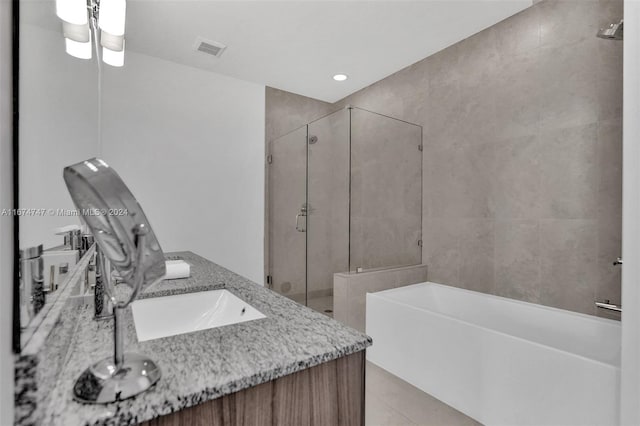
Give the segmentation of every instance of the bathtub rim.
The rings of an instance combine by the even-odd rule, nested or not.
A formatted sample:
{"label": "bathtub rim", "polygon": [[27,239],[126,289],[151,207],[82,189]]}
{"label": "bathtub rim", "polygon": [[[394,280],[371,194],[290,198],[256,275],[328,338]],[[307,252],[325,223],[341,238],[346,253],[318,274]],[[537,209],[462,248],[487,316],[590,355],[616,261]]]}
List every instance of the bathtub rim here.
{"label": "bathtub rim", "polygon": [[[610,322],[621,330],[621,325],[620,321],[597,317],[590,315],[572,311],[552,307],[490,294],[427,281],[406,286],[375,292],[367,293],[366,298],[373,297],[430,314],[466,325],[501,335],[516,339],[520,341],[580,358],[587,361],[597,363],[607,367],[616,369],[619,374],[621,367],[621,354],[617,364],[612,364],[599,360],[588,357],[584,355],[558,348],[550,345],[526,339],[520,336],[518,336],[473,323],[456,317],[413,305],[397,300],[388,297],[384,297],[384,293],[391,292],[395,290],[403,290],[411,287],[426,286],[432,285],[455,290],[461,292],[468,292],[475,293],[508,302],[541,308],[548,310],[576,315],[584,319],[594,322]],[[364,314],[368,316],[368,308]]]}

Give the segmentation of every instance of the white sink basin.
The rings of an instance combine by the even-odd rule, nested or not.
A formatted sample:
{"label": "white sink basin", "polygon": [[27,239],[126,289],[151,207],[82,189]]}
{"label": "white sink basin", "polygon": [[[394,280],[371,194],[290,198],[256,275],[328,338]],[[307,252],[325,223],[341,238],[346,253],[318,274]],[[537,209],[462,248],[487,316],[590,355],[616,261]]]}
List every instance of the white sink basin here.
{"label": "white sink basin", "polygon": [[227,290],[215,290],[211,291],[198,292],[162,297],[143,299],[132,302],[132,310],[138,341],[144,341],[202,330],[259,319],[266,317],[262,313]]}

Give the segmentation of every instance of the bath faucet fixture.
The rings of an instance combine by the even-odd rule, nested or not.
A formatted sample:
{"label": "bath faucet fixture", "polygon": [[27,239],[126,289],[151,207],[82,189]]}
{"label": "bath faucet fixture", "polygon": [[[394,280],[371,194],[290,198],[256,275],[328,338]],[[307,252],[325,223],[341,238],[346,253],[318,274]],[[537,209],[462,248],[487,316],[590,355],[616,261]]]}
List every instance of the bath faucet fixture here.
{"label": "bath faucet fixture", "polygon": [[622,307],[619,305],[617,305],[610,303],[610,300],[606,300],[603,302],[595,302],[595,304],[598,308],[622,313]]}
{"label": "bath faucet fixture", "polygon": [[604,39],[611,40],[623,40],[623,21],[622,18],[619,22],[610,24],[608,27],[600,29],[597,34],[597,37]]}

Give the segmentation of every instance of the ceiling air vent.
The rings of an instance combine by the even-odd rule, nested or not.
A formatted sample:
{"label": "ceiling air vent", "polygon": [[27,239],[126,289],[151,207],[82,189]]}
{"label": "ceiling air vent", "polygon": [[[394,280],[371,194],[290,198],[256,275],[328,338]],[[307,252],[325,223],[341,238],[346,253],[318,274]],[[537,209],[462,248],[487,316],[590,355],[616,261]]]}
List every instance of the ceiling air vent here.
{"label": "ceiling air vent", "polygon": [[204,39],[199,37],[196,41],[195,46],[195,50],[217,57],[220,57],[225,50],[227,46],[221,43]]}

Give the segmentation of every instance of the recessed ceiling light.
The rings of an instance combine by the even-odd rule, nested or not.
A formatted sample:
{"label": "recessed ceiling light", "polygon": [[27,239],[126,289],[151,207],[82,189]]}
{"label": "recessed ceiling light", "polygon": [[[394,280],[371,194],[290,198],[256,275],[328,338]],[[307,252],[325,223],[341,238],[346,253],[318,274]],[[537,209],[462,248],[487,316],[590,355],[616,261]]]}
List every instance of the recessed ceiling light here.
{"label": "recessed ceiling light", "polygon": [[348,76],[345,74],[337,74],[333,76],[333,79],[336,81],[344,81],[348,79]]}

